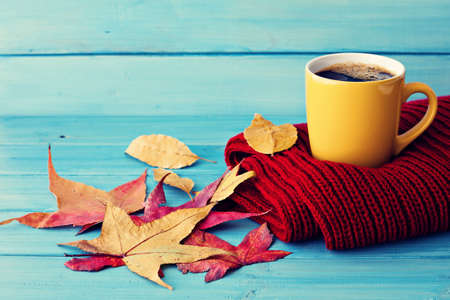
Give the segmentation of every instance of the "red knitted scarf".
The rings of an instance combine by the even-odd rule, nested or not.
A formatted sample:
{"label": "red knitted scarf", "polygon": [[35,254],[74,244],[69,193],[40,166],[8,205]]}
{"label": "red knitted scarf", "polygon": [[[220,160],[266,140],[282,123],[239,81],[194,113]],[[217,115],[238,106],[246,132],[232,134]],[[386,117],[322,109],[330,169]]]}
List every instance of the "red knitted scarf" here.
{"label": "red knitted scarf", "polygon": [[[276,236],[283,241],[287,242],[307,239],[322,233],[327,249],[341,249],[362,247],[373,244],[409,238],[449,229],[449,160],[450,138],[450,96],[439,97],[439,106],[437,115],[431,126],[399,155],[390,162],[378,168],[368,168],[317,160],[311,157],[306,124],[295,125],[298,130],[298,141],[294,146],[287,150],[271,156],[255,152],[247,143],[242,133],[230,139],[225,150],[225,158],[228,166],[233,166],[241,162],[243,170],[255,170],[257,176],[240,185],[231,199],[247,211],[271,212],[255,218],[257,222],[267,222]],[[427,100],[410,101],[402,106],[400,132],[406,131],[420,120],[427,108]]]}

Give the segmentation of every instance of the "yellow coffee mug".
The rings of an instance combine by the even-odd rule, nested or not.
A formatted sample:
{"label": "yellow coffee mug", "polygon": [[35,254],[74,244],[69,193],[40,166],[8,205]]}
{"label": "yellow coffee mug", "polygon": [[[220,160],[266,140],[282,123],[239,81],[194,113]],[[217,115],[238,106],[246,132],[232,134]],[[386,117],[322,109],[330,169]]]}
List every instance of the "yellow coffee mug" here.
{"label": "yellow coffee mug", "polygon": [[[321,56],[308,62],[305,68],[307,123],[312,154],[317,159],[351,164],[370,167],[377,167],[390,160],[393,155],[397,155],[410,143],[429,127],[436,114],[438,104],[436,96],[432,89],[426,84],[417,82],[404,84],[405,68],[400,62],[390,58],[377,55],[361,53],[339,53]],[[387,79],[375,81],[354,82],[335,80],[319,76],[314,74],[335,64],[364,64],[377,66],[389,71],[393,76]],[[427,111],[423,118],[415,126],[405,133],[398,135],[401,106],[412,93],[424,93],[428,98],[429,103]]]}

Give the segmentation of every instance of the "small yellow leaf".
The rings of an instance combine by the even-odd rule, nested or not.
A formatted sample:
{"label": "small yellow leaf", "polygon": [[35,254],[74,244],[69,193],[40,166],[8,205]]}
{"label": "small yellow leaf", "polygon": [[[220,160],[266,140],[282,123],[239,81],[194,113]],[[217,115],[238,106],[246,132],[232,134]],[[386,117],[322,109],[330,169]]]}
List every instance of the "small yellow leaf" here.
{"label": "small yellow leaf", "polygon": [[285,124],[278,126],[275,125],[271,122],[265,119],[259,114],[256,113],[249,127],[244,130],[244,136],[247,142],[255,151],[266,154],[271,154],[288,149],[294,145],[297,140],[297,129],[291,124]]}
{"label": "small yellow leaf", "polygon": [[156,169],[153,169],[154,180],[159,182],[165,175],[170,174],[165,178],[164,183],[169,185],[180,189],[184,191],[189,195],[194,185],[194,182],[189,178],[184,178],[180,177],[175,173],[171,171],[160,168]]}
{"label": "small yellow leaf", "polygon": [[192,165],[194,163],[199,159],[211,162],[215,162],[200,157],[195,154],[183,143],[174,137],[159,134],[157,135],[153,134],[151,135],[146,135],[140,136],[133,140],[128,147],[125,152],[131,156],[152,166],[164,168],[181,168]]}
{"label": "small yellow leaf", "polygon": [[237,165],[229,172],[225,175],[221,182],[210,201],[210,203],[217,202],[225,199],[232,195],[235,189],[238,185],[246,180],[255,176],[255,171],[248,171],[240,175],[237,175],[240,165]]}

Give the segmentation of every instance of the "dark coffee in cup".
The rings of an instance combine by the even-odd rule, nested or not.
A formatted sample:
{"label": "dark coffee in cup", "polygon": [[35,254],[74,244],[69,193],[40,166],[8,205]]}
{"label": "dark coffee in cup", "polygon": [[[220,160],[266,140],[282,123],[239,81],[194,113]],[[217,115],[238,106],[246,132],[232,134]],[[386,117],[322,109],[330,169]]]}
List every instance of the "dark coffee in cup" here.
{"label": "dark coffee in cup", "polygon": [[318,71],[315,74],[322,77],[334,80],[355,82],[376,81],[381,80],[388,79],[394,76],[392,73],[382,67],[374,65],[370,65],[361,63],[337,63]]}

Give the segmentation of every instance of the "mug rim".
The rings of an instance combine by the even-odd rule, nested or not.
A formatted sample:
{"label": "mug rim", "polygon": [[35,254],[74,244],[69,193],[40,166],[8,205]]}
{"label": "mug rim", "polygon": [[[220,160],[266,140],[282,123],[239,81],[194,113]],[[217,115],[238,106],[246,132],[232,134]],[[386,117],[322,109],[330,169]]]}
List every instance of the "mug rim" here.
{"label": "mug rim", "polygon": [[[352,52],[345,52],[339,53],[328,54],[313,58],[305,66],[305,70],[311,74],[313,78],[326,81],[328,82],[346,84],[376,84],[389,82],[404,78],[405,72],[405,68],[402,63],[389,57],[375,54]],[[381,80],[367,81],[343,81],[322,77],[315,74],[318,71],[338,62],[348,62],[346,61],[356,63],[364,63],[370,65],[378,65],[388,70],[395,75],[393,77]],[[326,66],[324,66],[314,71],[310,69],[316,65],[321,63]],[[328,64],[323,62],[325,61],[329,62]]]}

